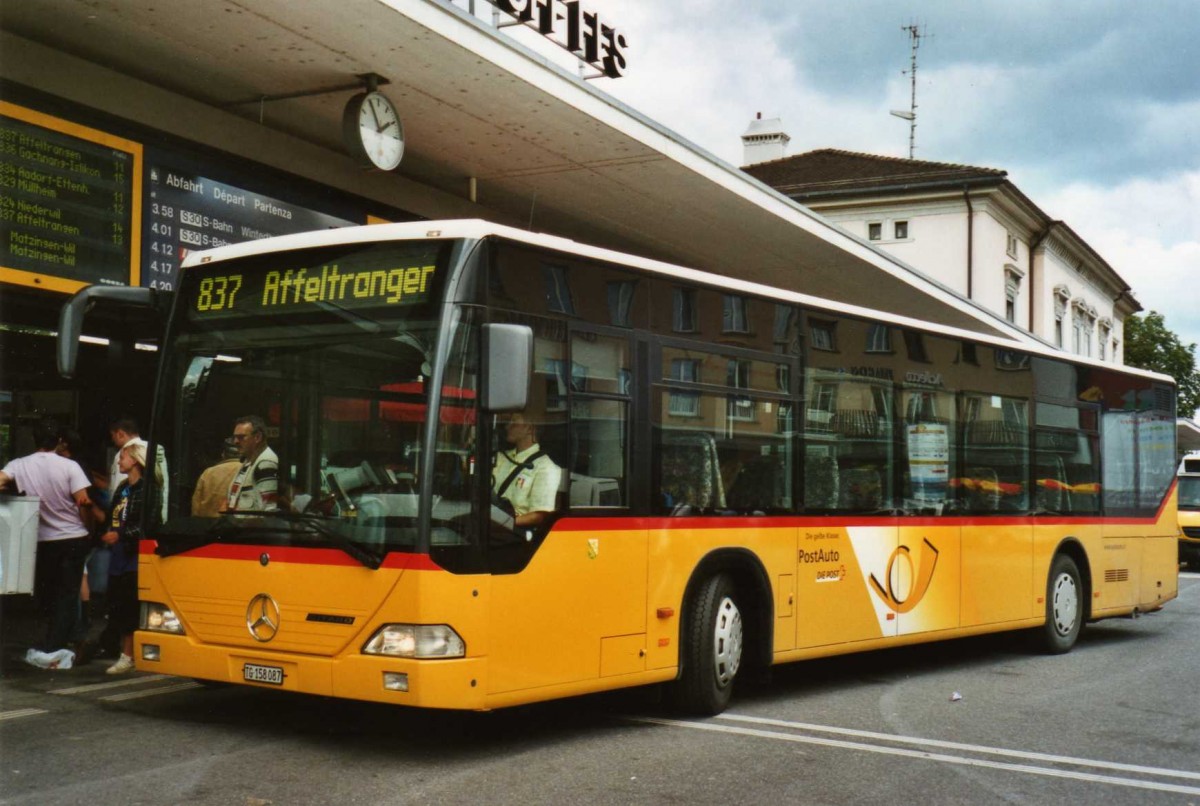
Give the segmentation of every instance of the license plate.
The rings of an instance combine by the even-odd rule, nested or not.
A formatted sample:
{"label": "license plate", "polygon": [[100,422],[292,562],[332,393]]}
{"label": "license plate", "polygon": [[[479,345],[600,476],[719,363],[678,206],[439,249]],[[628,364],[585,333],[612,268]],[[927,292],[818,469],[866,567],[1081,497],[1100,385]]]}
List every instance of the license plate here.
{"label": "license plate", "polygon": [[248,682],[263,683],[275,685],[282,685],[284,678],[284,671],[282,667],[266,666],[246,663],[243,667],[243,674],[244,680]]}

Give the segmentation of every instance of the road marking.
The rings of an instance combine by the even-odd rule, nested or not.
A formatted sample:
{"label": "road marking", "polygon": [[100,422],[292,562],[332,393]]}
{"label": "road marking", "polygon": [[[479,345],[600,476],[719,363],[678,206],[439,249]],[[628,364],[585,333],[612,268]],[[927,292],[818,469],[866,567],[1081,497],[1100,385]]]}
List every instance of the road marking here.
{"label": "road marking", "polygon": [[26,708],[10,711],[0,712],[0,720],[5,720],[48,713],[46,710],[37,708]]}
{"label": "road marking", "polygon": [[1087,767],[1149,775],[1189,779],[1200,781],[1200,772],[1176,770],[1078,758],[952,742],[947,741],[874,732],[734,714],[720,714],[719,719],[793,729],[827,733],[884,741],[900,744],[933,747],[979,754],[995,755],[1048,763]]}
{"label": "road marking", "polygon": [[[201,684],[191,681],[168,686],[158,687],[153,689],[106,696],[98,699],[103,701],[112,702],[124,701],[143,698],[193,689],[200,688]],[[1200,789],[1196,791],[1200,794]]]}
{"label": "road marking", "polygon": [[116,681],[78,686],[69,688],[52,690],[47,693],[62,695],[70,695],[146,683],[167,679],[170,676],[161,674],[141,677],[124,678]]}
{"label": "road marking", "polygon": [[922,750],[855,742],[839,739],[808,736],[705,722],[697,722],[649,717],[627,717],[630,721],[776,740],[786,742],[817,745],[968,766],[1000,770],[1134,788],[1193,795],[1200,795],[1200,788],[1159,781],[1142,780],[1043,767],[936,753]]}

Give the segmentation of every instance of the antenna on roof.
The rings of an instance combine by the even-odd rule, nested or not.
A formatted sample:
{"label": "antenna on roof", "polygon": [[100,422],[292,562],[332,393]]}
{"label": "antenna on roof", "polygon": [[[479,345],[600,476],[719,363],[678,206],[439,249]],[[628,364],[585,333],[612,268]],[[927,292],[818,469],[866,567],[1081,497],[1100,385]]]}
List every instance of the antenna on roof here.
{"label": "antenna on roof", "polygon": [[910,24],[900,29],[907,33],[910,39],[911,54],[910,59],[910,68],[902,73],[910,76],[911,91],[910,108],[906,110],[891,110],[890,115],[909,121],[909,158],[913,160],[915,153],[915,137],[917,108],[916,97],[917,56],[921,40],[928,36],[920,25]]}

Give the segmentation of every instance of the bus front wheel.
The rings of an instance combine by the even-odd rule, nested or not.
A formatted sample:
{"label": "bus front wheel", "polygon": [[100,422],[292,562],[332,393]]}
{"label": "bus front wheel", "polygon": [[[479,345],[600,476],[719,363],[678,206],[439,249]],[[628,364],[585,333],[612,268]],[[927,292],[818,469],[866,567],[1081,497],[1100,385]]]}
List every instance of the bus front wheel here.
{"label": "bus front wheel", "polygon": [[1047,582],[1046,603],[1046,620],[1042,630],[1042,645],[1049,654],[1061,654],[1069,651],[1076,643],[1082,630],[1085,605],[1084,590],[1077,565],[1071,557],[1060,553],[1053,561]]}
{"label": "bus front wheel", "polygon": [[672,703],[678,710],[697,715],[714,715],[724,711],[730,700],[734,681],[742,660],[744,644],[744,628],[733,582],[729,575],[719,574],[706,580],[690,604],[681,657],[683,668],[680,678],[673,684]]}

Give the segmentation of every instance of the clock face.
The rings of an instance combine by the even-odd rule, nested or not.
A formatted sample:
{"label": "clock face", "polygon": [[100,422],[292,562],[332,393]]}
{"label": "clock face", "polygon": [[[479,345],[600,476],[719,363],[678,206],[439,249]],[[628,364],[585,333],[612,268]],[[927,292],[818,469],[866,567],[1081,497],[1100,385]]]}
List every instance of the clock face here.
{"label": "clock face", "polygon": [[346,133],[353,151],[379,169],[392,170],[400,163],[404,149],[403,127],[395,108],[387,98],[377,91],[353,98],[347,109],[346,122]]}

